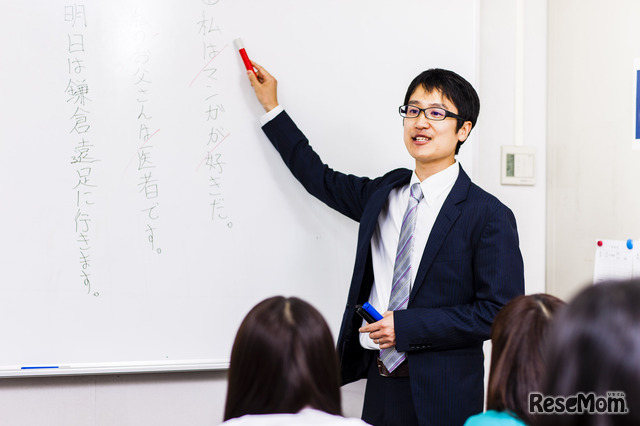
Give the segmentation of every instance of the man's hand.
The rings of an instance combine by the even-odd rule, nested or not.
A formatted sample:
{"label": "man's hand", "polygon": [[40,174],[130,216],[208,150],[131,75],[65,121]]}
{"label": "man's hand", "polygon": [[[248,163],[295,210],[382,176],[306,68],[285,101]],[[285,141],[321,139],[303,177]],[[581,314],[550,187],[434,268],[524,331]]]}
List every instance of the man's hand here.
{"label": "man's hand", "polygon": [[369,337],[377,344],[379,345],[380,349],[386,349],[394,347],[396,343],[395,336],[394,322],[393,311],[386,311],[383,315],[384,318],[374,323],[368,324],[358,329],[362,333],[369,333]]}
{"label": "man's hand", "polygon": [[277,96],[277,80],[272,76],[261,66],[253,61],[251,61],[253,67],[257,70],[255,75],[252,71],[247,71],[247,75],[255,92],[257,98],[267,113],[278,105]]}

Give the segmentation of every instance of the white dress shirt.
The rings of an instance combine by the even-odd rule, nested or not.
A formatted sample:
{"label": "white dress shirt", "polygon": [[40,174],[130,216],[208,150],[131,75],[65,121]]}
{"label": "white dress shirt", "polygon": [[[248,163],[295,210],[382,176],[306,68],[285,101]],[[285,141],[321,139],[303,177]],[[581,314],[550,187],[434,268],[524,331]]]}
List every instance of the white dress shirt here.
{"label": "white dress shirt", "polygon": [[274,118],[283,111],[284,111],[284,108],[280,105],[278,105],[270,111],[266,113],[260,117],[260,122],[262,126],[263,126]]}
{"label": "white dress shirt", "polygon": [[[410,186],[419,181],[424,196],[418,205],[416,215],[416,225],[414,230],[412,255],[411,260],[411,289],[413,284],[429,235],[442,206],[453,186],[459,174],[459,164],[457,160],[452,166],[420,182],[414,171],[409,184],[392,190],[389,195],[386,205],[379,214],[377,224],[371,242],[372,258],[374,281],[369,298],[369,303],[381,314],[388,310],[393,277],[393,272],[402,221],[407,207],[410,194]],[[371,340],[368,333],[361,333],[360,342],[364,348],[376,350],[380,347]]]}

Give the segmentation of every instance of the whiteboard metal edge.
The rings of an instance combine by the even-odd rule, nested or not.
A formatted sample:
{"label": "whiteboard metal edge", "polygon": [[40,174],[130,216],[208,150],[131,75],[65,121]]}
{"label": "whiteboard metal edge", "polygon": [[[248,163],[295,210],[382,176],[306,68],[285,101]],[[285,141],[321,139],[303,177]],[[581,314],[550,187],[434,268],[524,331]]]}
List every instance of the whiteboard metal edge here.
{"label": "whiteboard metal edge", "polygon": [[4,378],[13,377],[33,377],[56,376],[91,375],[114,374],[124,374],[149,373],[203,371],[214,371],[227,370],[229,367],[229,360],[221,359],[214,359],[210,360],[189,360],[178,362],[163,361],[145,362],[97,363],[87,363],[68,365],[61,365],[54,368],[48,368],[22,369],[22,366],[6,366],[0,367],[0,377]]}

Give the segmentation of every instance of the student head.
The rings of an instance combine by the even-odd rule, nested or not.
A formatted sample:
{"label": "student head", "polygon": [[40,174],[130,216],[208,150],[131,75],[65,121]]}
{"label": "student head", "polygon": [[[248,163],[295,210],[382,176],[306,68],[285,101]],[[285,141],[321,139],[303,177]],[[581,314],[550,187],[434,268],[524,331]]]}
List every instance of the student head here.
{"label": "student head", "polygon": [[596,414],[573,414],[544,416],[546,425],[640,425],[640,279],[624,282],[611,282],[590,286],[579,293],[559,316],[549,335],[547,357],[547,373],[543,392],[544,396],[557,396],[570,397],[580,392],[585,394],[594,393],[596,397],[607,397],[607,392],[617,391],[624,392],[629,413],[616,415]]}
{"label": "student head", "polygon": [[531,423],[531,416],[528,409],[529,392],[541,390],[543,373],[545,364],[543,360],[543,344],[554,315],[566,304],[561,300],[548,294],[520,295],[505,305],[496,316],[491,331],[492,352],[487,395],[487,410],[508,411],[516,415],[524,422]]}
{"label": "student head", "polygon": [[[428,120],[423,111],[416,118],[404,118],[404,138],[407,149],[417,162],[430,161],[432,165],[440,166],[453,162],[454,156],[467,138],[475,124],[479,113],[480,103],[477,93],[470,83],[454,72],[441,69],[430,69],[423,72],[412,81],[407,90],[403,105],[411,105],[419,108],[440,107],[460,118],[448,117],[442,121]],[[440,165],[434,162],[440,159]]]}
{"label": "student head", "polygon": [[295,413],[308,406],[331,414],[341,414],[340,377],[339,363],[332,335],[323,317],[313,306],[298,298],[277,296],[262,301],[249,312],[239,327],[232,349],[228,379],[228,388],[224,420],[250,414]]}

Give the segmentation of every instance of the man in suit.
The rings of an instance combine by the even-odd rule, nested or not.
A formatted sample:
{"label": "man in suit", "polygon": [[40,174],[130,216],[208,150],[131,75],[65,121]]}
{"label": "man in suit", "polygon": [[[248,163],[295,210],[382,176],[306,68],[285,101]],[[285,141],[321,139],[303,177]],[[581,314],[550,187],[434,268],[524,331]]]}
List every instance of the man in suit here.
{"label": "man in suit", "polygon": [[[415,160],[415,170],[397,169],[375,179],[353,176],[334,171],[322,162],[303,135],[277,101],[277,82],[264,68],[254,63],[256,74],[247,73],[258,99],[268,113],[262,117],[264,131],[292,173],[310,193],[331,207],[360,223],[354,271],[338,340],[343,384],[367,377],[363,415],[364,420],[374,425],[462,425],[467,417],[483,410],[483,341],[488,339],[493,318],[500,308],[514,297],[524,292],[524,277],[515,219],[511,211],[493,196],[474,185],[454,157],[476,123],[480,102],[476,92],[466,80],[451,71],[434,69],[423,72],[409,86],[400,114],[403,118],[405,147]],[[373,324],[365,324],[355,313],[356,305],[369,301],[384,317]]]}

